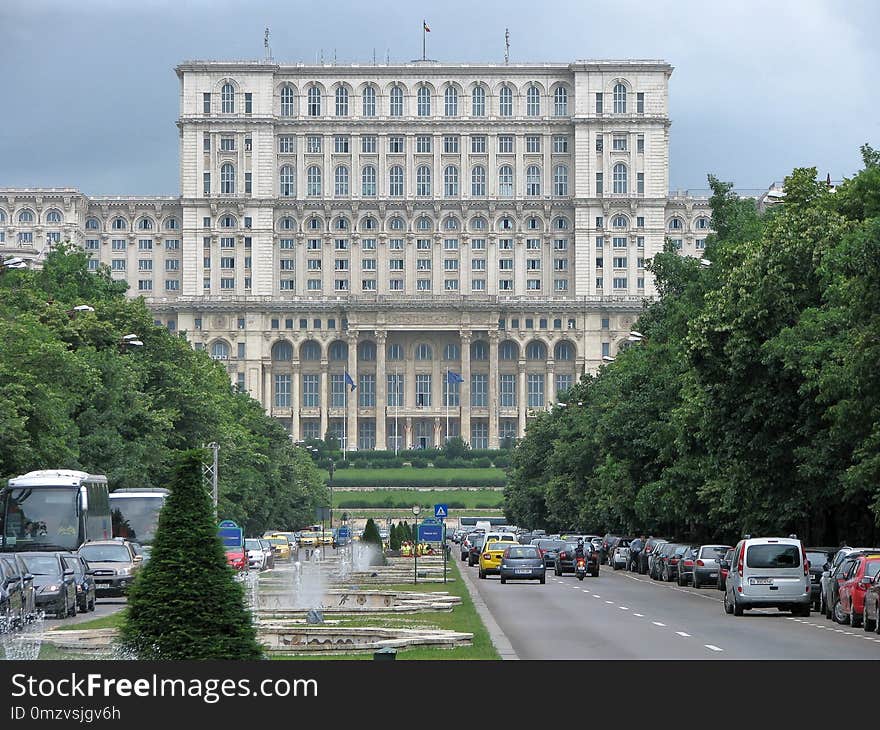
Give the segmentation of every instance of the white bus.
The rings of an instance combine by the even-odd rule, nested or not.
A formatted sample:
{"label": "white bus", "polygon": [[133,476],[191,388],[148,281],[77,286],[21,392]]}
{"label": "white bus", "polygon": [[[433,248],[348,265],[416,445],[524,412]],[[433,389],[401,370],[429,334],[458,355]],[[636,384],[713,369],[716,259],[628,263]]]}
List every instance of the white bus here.
{"label": "white bus", "polygon": [[168,489],[158,488],[119,488],[109,494],[113,528],[113,536],[127,539],[145,546],[151,545],[155,537],[160,512],[169,494]]}

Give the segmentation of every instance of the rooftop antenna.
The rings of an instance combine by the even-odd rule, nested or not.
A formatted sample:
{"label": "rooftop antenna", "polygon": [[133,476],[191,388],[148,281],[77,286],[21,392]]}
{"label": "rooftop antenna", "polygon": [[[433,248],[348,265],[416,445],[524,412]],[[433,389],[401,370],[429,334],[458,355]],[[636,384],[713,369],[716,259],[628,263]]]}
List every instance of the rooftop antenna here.
{"label": "rooftop antenna", "polygon": [[270,45],[270,28],[266,26],[264,36],[264,42],[265,60],[268,61],[272,60],[272,57]]}
{"label": "rooftop antenna", "polygon": [[510,36],[509,32],[509,28],[505,28],[505,65],[509,64],[509,51],[510,45],[509,40]]}
{"label": "rooftop antenna", "polygon": [[373,65],[376,66],[376,50],[377,49],[373,48]]}
{"label": "rooftop antenna", "polygon": [[324,63],[324,58],[323,49],[321,49],[320,52],[320,63],[323,67]]}
{"label": "rooftop antenna", "polygon": [[333,64],[334,66],[337,65],[337,55],[335,47],[334,49],[333,60]]}
{"label": "rooftop antenna", "polygon": [[390,49],[386,49],[386,65],[390,65]]}

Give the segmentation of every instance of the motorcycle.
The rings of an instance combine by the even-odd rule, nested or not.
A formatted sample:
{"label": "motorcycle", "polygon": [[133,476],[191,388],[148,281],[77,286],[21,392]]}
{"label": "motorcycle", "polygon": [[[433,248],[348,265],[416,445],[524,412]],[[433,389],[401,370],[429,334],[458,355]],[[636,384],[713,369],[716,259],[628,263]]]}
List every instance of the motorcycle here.
{"label": "motorcycle", "polygon": [[586,557],[581,556],[576,558],[575,565],[575,574],[578,580],[583,581],[587,573]]}

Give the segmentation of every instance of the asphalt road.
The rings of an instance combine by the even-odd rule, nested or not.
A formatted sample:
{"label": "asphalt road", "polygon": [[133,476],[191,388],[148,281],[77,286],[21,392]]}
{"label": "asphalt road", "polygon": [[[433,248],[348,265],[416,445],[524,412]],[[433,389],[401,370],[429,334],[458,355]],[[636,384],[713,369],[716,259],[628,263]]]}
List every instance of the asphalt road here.
{"label": "asphalt road", "polygon": [[502,586],[495,575],[479,581],[476,569],[459,563],[520,659],[880,659],[880,636],[833,623],[814,611],[809,618],[798,618],[775,609],[755,610],[740,617],[724,614],[720,592],[713,587],[696,589],[651,580],[647,577],[602,567],[598,578],[587,577],[582,583],[569,573],[558,578],[548,569],[545,586],[534,581],[510,582]]}
{"label": "asphalt road", "polygon": [[127,600],[125,597],[101,597],[99,596],[96,601],[95,610],[90,612],[78,612],[76,616],[63,619],[57,619],[51,614],[46,616],[45,623],[47,629],[62,625],[71,625],[81,623],[110,615],[120,610],[126,606]]}

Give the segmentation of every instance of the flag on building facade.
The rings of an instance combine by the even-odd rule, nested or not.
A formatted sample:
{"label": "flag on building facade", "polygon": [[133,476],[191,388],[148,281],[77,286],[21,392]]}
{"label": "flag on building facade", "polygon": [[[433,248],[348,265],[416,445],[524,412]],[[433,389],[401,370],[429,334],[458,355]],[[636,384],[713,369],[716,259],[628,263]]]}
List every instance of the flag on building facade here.
{"label": "flag on building facade", "polygon": [[451,384],[461,383],[465,380],[460,375],[450,370],[447,370],[447,382]]}
{"label": "flag on building facade", "polygon": [[425,32],[431,32],[429,27],[425,21],[423,19],[423,28]]}
{"label": "flag on building facade", "polygon": [[353,379],[348,372],[345,372],[344,377],[346,383],[350,386],[350,391],[354,391],[357,387]]}

